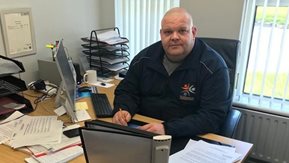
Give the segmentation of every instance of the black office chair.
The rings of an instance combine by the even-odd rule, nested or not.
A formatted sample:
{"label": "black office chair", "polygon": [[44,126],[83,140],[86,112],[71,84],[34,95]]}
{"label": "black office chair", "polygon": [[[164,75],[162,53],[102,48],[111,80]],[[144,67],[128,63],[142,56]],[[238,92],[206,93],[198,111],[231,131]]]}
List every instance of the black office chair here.
{"label": "black office chair", "polygon": [[232,138],[238,125],[239,121],[241,117],[241,112],[239,110],[235,109],[232,107],[228,113],[228,114],[224,123],[221,128],[221,132],[220,130],[219,134],[226,137]]}
{"label": "black office chair", "polygon": [[[239,46],[240,42],[239,40],[226,39],[216,38],[199,38],[207,44],[222,56],[226,63],[229,69],[230,83],[230,95],[232,96],[233,94],[235,78],[236,67],[238,51]],[[225,121],[221,128],[221,131],[217,134],[228,137],[232,138],[237,127],[241,116],[241,112],[238,110],[231,108],[230,109],[227,116]]]}

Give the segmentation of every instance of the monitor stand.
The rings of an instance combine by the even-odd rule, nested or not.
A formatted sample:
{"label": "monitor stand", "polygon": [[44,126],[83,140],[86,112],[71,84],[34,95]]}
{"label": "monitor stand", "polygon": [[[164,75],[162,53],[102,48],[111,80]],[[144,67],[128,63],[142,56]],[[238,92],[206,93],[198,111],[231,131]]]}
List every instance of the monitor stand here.
{"label": "monitor stand", "polygon": [[59,87],[57,91],[57,94],[55,100],[55,107],[57,108],[61,106],[61,94],[63,93],[62,89],[63,91],[63,83],[61,80]]}
{"label": "monitor stand", "polygon": [[78,122],[76,114],[74,107],[75,106],[71,106],[71,105],[68,101],[67,95],[64,93],[66,92],[62,90],[66,89],[64,87],[63,81],[61,81],[60,86],[59,86],[55,100],[55,107],[58,108],[62,106],[65,108],[66,114],[68,114],[68,115],[73,123],[76,122]]}
{"label": "monitor stand", "polygon": [[64,107],[66,112],[70,118],[73,123],[82,121],[91,119],[91,118],[87,112],[86,110],[82,110],[76,111],[75,107],[75,103],[74,106],[71,106],[71,105],[66,97],[64,89],[64,85],[62,81],[61,81],[55,100],[55,107],[58,108],[62,106]]}

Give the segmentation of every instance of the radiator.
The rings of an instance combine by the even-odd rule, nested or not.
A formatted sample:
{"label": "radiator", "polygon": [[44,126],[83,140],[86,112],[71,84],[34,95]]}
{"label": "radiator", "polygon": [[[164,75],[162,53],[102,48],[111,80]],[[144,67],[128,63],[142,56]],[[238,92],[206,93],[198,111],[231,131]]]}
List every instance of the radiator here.
{"label": "radiator", "polygon": [[250,157],[264,161],[268,162],[277,163],[289,163],[289,118],[256,111],[249,110],[240,108],[239,110],[242,112],[242,116],[235,134],[234,138],[244,141],[249,142],[254,144],[253,149],[249,156]]}

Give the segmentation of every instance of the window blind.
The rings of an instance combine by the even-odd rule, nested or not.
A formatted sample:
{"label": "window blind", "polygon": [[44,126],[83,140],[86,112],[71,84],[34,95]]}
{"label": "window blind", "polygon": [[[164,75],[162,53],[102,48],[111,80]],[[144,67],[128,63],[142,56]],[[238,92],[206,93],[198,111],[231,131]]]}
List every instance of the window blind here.
{"label": "window blind", "polygon": [[255,1],[246,1],[242,24],[243,26],[241,37],[242,47],[244,49],[241,54],[245,54],[241,60],[241,64],[244,69],[239,71],[239,76],[244,76],[244,78],[239,81],[239,85],[237,85],[236,97],[234,101],[240,104],[251,105],[260,110],[260,108],[271,111],[289,115],[289,67],[288,63],[289,57],[289,48],[285,45],[289,45],[289,5],[288,0],[257,0]]}
{"label": "window blind", "polygon": [[159,32],[160,28],[161,20],[165,12],[171,8],[179,6],[179,0],[115,0],[115,22],[116,26],[120,29],[120,33],[125,37],[129,38],[129,47],[130,47],[129,51],[131,55],[130,57],[133,58],[138,52],[156,41],[160,40]]}

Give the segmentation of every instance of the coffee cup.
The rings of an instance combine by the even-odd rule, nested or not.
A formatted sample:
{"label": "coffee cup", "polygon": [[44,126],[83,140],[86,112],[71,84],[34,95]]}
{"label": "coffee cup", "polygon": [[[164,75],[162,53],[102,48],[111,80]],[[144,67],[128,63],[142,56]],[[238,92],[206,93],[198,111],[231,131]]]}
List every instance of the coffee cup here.
{"label": "coffee cup", "polygon": [[86,83],[91,84],[96,84],[97,82],[97,71],[95,70],[87,70],[83,77],[83,81]]}

